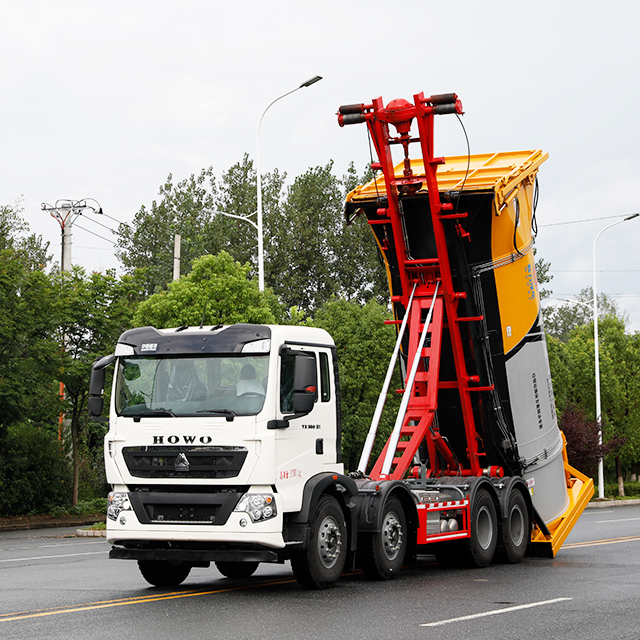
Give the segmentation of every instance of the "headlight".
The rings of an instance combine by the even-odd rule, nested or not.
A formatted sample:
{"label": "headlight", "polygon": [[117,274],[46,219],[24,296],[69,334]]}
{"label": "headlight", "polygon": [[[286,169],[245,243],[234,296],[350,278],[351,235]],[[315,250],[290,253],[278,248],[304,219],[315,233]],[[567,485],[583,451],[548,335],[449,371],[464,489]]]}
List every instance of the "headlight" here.
{"label": "headlight", "polygon": [[270,494],[245,494],[239,502],[234,511],[239,512],[247,512],[251,518],[252,522],[266,520],[275,517],[277,514],[274,496]]}
{"label": "headlight", "polygon": [[111,492],[108,496],[108,504],[107,515],[111,520],[116,521],[121,511],[129,511],[133,509],[130,502],[128,493]]}

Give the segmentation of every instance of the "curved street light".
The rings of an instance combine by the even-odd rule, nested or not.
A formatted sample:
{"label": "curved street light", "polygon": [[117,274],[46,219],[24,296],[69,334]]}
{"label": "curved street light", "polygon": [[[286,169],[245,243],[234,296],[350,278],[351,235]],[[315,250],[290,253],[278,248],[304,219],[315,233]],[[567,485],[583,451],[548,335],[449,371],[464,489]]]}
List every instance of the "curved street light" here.
{"label": "curved street light", "polygon": [[220,215],[241,220],[247,222],[251,225],[258,230],[258,225],[253,221],[249,219],[255,212],[246,216],[243,216],[215,210],[204,210],[204,211],[213,215]]}
{"label": "curved street light", "polygon": [[[599,437],[599,444],[602,445],[603,439],[601,407],[600,374],[599,349],[598,316],[596,281],[596,245],[597,241],[604,231],[614,226],[633,219],[639,216],[640,214],[636,213],[632,215],[608,225],[597,234],[593,244],[593,301],[594,335],[595,369],[596,420],[598,425]],[[603,458],[600,457],[598,468],[598,497],[604,500],[604,471]]]}
{"label": "curved street light", "polygon": [[260,161],[260,129],[262,121],[266,113],[273,104],[281,99],[302,88],[308,87],[322,79],[322,76],[314,76],[297,87],[279,96],[269,103],[262,113],[257,124],[256,143],[256,161],[257,183],[257,221],[255,225],[258,232],[258,260],[259,290],[264,292],[264,270],[263,247],[263,223],[262,200],[262,191]]}

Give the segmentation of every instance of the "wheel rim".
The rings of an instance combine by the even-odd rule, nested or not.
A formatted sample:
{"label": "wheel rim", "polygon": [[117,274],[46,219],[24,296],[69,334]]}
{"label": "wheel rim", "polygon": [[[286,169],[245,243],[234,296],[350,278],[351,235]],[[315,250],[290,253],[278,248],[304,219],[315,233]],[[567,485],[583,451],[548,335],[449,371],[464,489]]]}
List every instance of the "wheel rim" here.
{"label": "wheel rim", "polygon": [[321,523],[319,529],[317,541],[319,557],[323,566],[328,569],[333,568],[339,560],[342,542],[342,535],[337,520],[332,516],[326,516]]}
{"label": "wheel rim", "polygon": [[399,554],[402,548],[402,543],[403,535],[402,526],[395,512],[391,511],[386,514],[383,525],[382,532],[382,544],[383,551],[387,559],[391,561],[395,560]]}
{"label": "wheel rim", "polygon": [[510,514],[509,521],[509,531],[513,545],[517,547],[522,543],[525,535],[525,519],[521,509],[518,505],[515,505]]}
{"label": "wheel rim", "polygon": [[491,514],[486,506],[484,506],[479,509],[477,516],[477,528],[476,530],[478,543],[482,549],[486,550],[490,547],[493,540],[493,524]]}

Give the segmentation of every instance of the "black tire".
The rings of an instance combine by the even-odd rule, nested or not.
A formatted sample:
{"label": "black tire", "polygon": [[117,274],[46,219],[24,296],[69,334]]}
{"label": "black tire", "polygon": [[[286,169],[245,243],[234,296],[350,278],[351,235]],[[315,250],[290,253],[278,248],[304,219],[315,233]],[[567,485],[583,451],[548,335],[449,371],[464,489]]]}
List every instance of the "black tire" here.
{"label": "black tire", "polygon": [[531,523],[525,499],[520,491],[513,488],[509,496],[506,519],[502,522],[500,542],[496,555],[496,559],[501,562],[514,564],[519,563],[525,554],[531,533]]}
{"label": "black tire", "polygon": [[216,561],[215,564],[218,571],[228,578],[247,578],[254,574],[259,565],[259,562],[245,562],[223,561]]}
{"label": "black tire", "polygon": [[338,502],[334,497],[327,495],[322,495],[319,500],[312,520],[309,545],[307,549],[293,553],[291,559],[292,569],[297,580],[304,589],[323,589],[335,585],[344,567],[348,547],[346,522],[341,508]]}
{"label": "black tire", "polygon": [[433,552],[439,564],[444,567],[450,568],[461,567],[464,563],[464,551],[462,543],[465,541],[456,540],[454,541],[449,541],[436,543],[432,545]]}
{"label": "black tire", "polygon": [[162,587],[173,587],[181,584],[188,576],[191,570],[191,565],[184,562],[174,563],[167,561],[152,561],[138,560],[139,569],[146,581],[155,586]]}
{"label": "black tire", "polygon": [[392,497],[385,503],[381,531],[363,536],[362,541],[362,557],[361,564],[363,572],[368,578],[378,580],[386,580],[394,578],[398,575],[405,558],[408,542],[408,535],[405,512],[400,501],[397,497]]}
{"label": "black tire", "polygon": [[499,531],[495,504],[487,489],[481,488],[476,492],[471,509],[471,538],[465,539],[463,547],[465,563],[469,566],[479,568],[488,566],[492,560],[498,543]]}

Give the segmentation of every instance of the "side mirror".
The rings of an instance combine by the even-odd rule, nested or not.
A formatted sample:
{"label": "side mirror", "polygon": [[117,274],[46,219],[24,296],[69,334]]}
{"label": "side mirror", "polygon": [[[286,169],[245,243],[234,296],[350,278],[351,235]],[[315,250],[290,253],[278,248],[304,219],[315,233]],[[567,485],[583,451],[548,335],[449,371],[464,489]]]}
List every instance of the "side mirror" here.
{"label": "side mirror", "polygon": [[294,392],[293,403],[293,410],[296,415],[301,414],[307,414],[311,412],[315,403],[315,394],[304,392]]}
{"label": "side mirror", "polygon": [[104,388],[106,375],[106,369],[98,369],[92,368],[90,379],[89,390],[90,396],[102,396]]}
{"label": "side mirror", "polygon": [[115,359],[115,355],[111,354],[100,359],[94,362],[91,373],[89,388],[89,394],[88,409],[90,417],[97,417],[101,415],[104,403],[102,396],[104,388],[106,376],[106,367],[110,365]]}
{"label": "side mirror", "polygon": [[90,396],[88,400],[88,412],[90,417],[97,417],[101,416],[103,409],[104,401],[102,396]]}
{"label": "side mirror", "polygon": [[295,357],[294,393],[299,393],[310,394],[315,401],[317,393],[317,380],[316,359],[313,354],[310,355],[298,352]]}
{"label": "side mirror", "polygon": [[311,412],[317,399],[317,370],[316,359],[314,355],[297,352],[295,358],[294,394],[293,395],[293,410],[296,416],[307,414]]}

